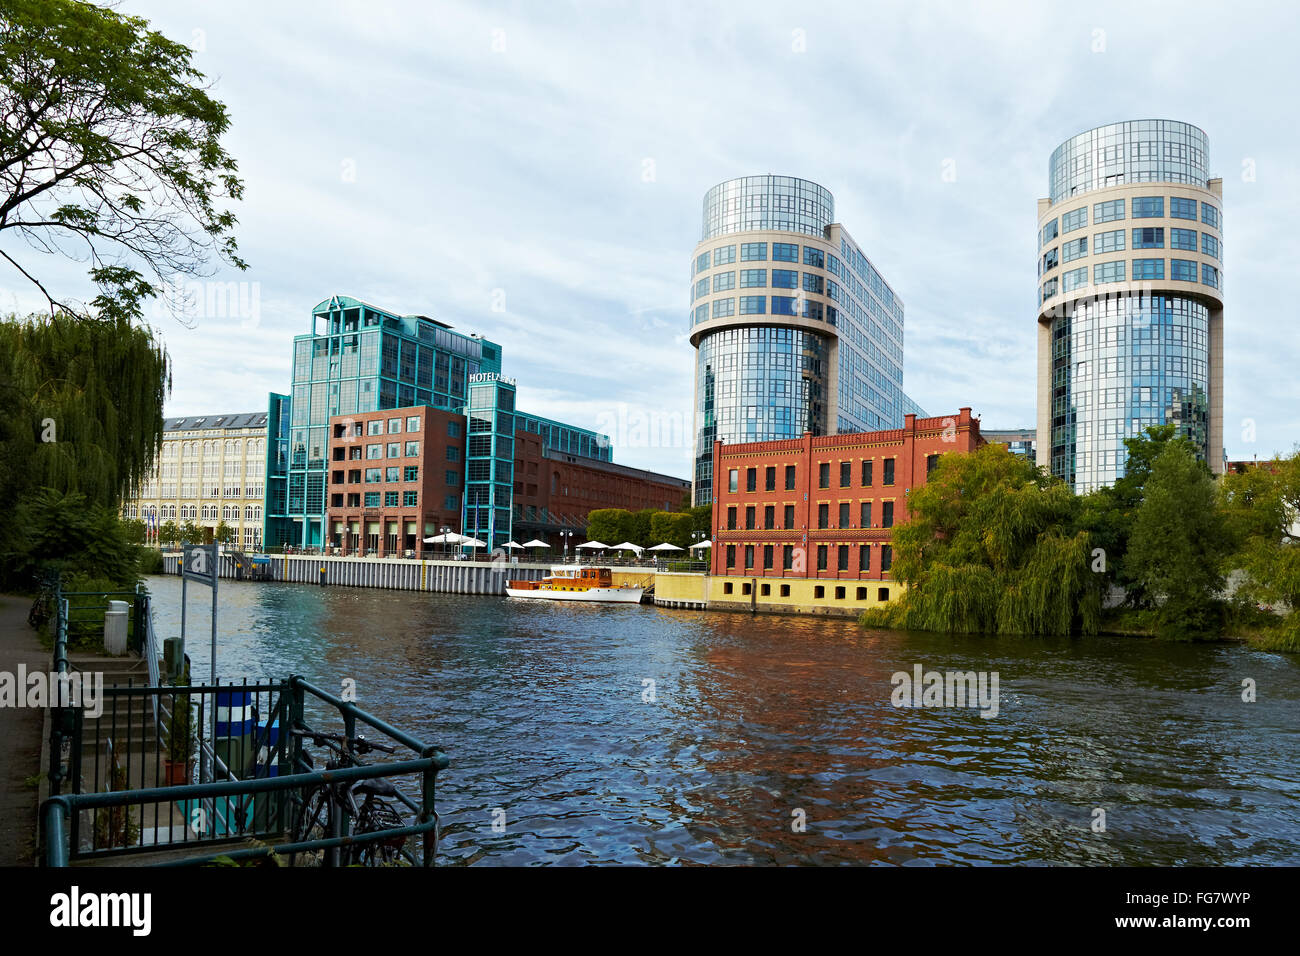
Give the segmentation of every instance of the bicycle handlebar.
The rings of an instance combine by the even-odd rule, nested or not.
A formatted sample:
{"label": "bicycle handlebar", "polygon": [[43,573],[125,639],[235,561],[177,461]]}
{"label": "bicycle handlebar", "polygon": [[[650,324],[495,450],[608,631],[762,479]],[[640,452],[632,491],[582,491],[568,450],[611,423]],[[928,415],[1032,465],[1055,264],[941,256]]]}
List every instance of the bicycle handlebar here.
{"label": "bicycle handlebar", "polygon": [[315,746],[327,746],[330,741],[339,745],[350,753],[364,754],[374,750],[390,754],[396,754],[396,748],[386,745],[372,742],[361,735],[349,738],[341,734],[328,733],[295,728],[290,730],[290,735],[306,738],[310,738]]}

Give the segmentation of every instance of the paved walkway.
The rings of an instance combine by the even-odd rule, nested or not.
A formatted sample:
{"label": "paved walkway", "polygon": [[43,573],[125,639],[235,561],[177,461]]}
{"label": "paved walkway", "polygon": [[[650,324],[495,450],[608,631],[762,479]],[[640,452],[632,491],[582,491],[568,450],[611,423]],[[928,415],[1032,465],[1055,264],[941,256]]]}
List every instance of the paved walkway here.
{"label": "paved walkway", "polygon": [[[39,772],[43,713],[40,709],[2,707],[0,711],[0,867],[32,865],[34,861],[38,789],[27,781]],[[19,664],[25,664],[29,673],[34,670],[49,671],[50,655],[41,646],[35,631],[28,626],[26,620],[32,599],[0,594],[0,672],[16,675]]]}

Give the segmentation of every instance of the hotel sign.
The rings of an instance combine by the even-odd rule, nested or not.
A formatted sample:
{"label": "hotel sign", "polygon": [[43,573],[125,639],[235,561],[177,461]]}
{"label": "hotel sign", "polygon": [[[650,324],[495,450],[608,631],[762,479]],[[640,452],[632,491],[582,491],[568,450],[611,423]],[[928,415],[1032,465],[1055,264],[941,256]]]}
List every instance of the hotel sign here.
{"label": "hotel sign", "polygon": [[497,382],[513,387],[516,385],[515,379],[502,376],[498,373],[484,372],[486,373],[477,373],[469,375],[469,380],[470,384]]}

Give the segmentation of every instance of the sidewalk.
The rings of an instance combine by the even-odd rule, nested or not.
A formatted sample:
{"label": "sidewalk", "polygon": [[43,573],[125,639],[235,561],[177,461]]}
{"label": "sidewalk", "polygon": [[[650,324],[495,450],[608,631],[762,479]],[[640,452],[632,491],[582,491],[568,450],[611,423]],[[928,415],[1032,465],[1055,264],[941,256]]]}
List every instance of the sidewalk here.
{"label": "sidewalk", "polygon": [[[21,707],[0,707],[0,866],[31,866],[34,861],[38,789],[26,782],[40,771],[41,740],[44,714],[41,709]],[[32,599],[0,594],[0,671],[16,676],[19,665],[24,664],[29,673],[34,670],[49,671],[50,653],[41,648],[37,634],[27,625],[26,618]]]}

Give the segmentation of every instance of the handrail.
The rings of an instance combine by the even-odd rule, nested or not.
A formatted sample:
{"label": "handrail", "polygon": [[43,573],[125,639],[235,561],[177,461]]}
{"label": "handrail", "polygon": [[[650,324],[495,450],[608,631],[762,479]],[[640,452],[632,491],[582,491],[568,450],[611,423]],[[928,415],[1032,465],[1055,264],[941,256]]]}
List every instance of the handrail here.
{"label": "handrail", "polygon": [[369,726],[406,746],[423,757],[427,757],[441,750],[437,746],[425,743],[358,708],[355,704],[345,701],[315,686],[300,675],[290,676],[288,684],[292,687],[299,687],[340,710],[343,714],[358,718]]}

